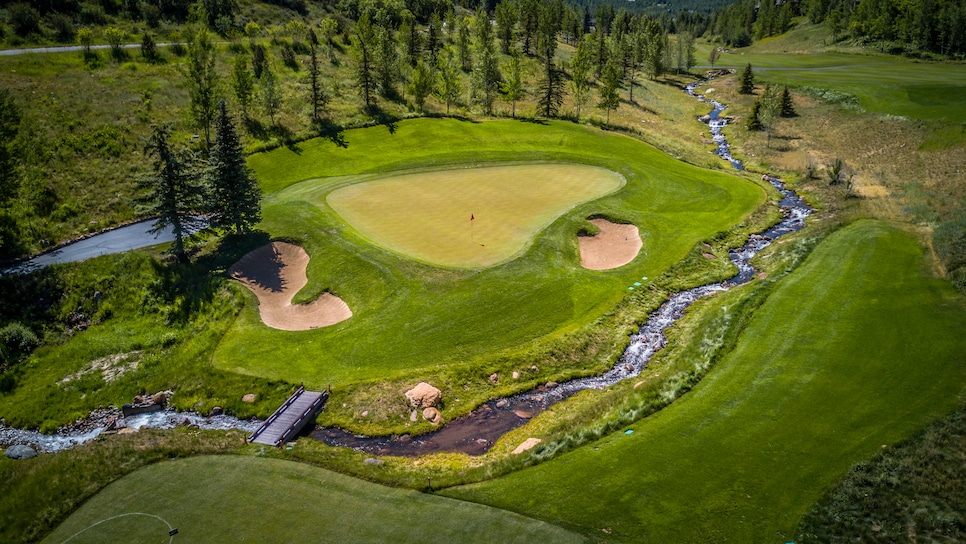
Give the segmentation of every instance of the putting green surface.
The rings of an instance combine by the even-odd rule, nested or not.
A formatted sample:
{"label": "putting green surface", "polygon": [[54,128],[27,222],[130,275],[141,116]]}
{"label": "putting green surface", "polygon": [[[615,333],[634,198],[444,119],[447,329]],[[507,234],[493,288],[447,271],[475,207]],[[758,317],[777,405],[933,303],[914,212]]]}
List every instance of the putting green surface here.
{"label": "putting green surface", "polygon": [[733,350],[692,391],[666,409],[631,426],[634,434],[617,433],[547,462],[489,482],[445,491],[448,495],[517,511],[593,535],[610,534],[615,541],[682,542],[789,542],[806,510],[856,462],[869,458],[885,444],[894,444],[958,405],[966,384],[966,303],[948,283],[924,274],[924,253],[913,236],[889,224],[864,220],[832,234],[759,308]]}
{"label": "putting green surface", "polygon": [[430,264],[451,267],[475,268],[488,266],[508,260],[525,249],[536,234],[576,204],[595,199],[620,189],[625,182],[621,176],[605,169],[575,164],[532,164],[410,173],[351,185],[334,191],[327,197],[327,203],[365,237],[386,248]]}
{"label": "putting green surface", "polygon": [[148,544],[169,542],[169,525],[179,530],[172,542],[217,543],[317,542],[342,544],[384,542],[494,543],[583,542],[581,537],[549,524],[486,506],[410,491],[385,487],[310,466],[281,460],[235,456],[209,456],[159,463],[140,470],[116,482],[90,500],[43,541],[48,544],[72,543]]}

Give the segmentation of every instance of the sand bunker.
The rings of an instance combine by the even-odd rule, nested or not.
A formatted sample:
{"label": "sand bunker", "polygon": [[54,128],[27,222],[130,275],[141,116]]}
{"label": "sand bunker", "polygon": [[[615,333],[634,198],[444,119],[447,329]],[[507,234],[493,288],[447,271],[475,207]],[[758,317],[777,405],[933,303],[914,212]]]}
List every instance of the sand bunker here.
{"label": "sand bunker", "polygon": [[256,295],[259,301],[259,311],[262,321],[269,327],[288,331],[305,330],[332,325],[352,317],[352,312],[343,300],[327,292],[310,303],[293,305],[291,301],[294,296],[307,282],[306,270],[310,258],[301,246],[283,242],[273,242],[247,254],[228,270],[231,277],[241,282]]}
{"label": "sand bunker", "polygon": [[585,236],[579,237],[579,246],[581,257],[581,266],[593,270],[605,270],[620,267],[632,261],[638,254],[643,245],[637,226],[630,224],[618,224],[602,219],[594,219],[590,221],[600,229],[598,234],[592,237]]}

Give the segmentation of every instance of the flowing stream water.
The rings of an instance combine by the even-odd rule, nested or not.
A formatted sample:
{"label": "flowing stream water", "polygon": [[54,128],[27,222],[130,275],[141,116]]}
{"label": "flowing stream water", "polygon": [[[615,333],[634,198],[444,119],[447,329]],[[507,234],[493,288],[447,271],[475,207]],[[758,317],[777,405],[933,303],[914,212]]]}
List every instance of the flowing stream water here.
{"label": "flowing stream water", "polygon": [[[355,435],[338,428],[316,428],[310,436],[331,445],[349,447],[381,455],[413,456],[442,451],[457,451],[475,455],[483,454],[505,433],[521,425],[540,412],[582,390],[594,388],[601,389],[640,374],[650,360],[667,342],[663,331],[683,316],[686,309],[698,299],[750,281],[756,272],[749,261],[776,238],[803,228],[805,217],[812,211],[803,200],[775,177],[765,177],[783,196],[779,204],[784,215],[780,222],[760,233],[751,235],[745,244],[729,253],[731,262],[740,270],[735,276],[724,281],[697,287],[673,294],[656,310],[652,312],[636,334],[631,335],[629,344],[616,365],[602,375],[576,379],[557,384],[550,383],[510,397],[489,401],[470,413],[446,424],[439,430],[420,436],[367,437]],[[120,413],[116,409],[96,412],[84,420],[62,428],[54,435],[12,428],[0,423],[0,445],[25,444],[45,452],[57,452],[91,440],[117,424]],[[242,420],[226,415],[207,417],[198,414],[161,411],[124,418],[120,426],[132,427],[172,428],[178,425],[191,425],[206,429],[237,429],[251,433],[262,423],[258,419]],[[722,132],[729,119],[719,116],[727,106],[696,93],[695,89],[713,77],[689,85],[684,89],[688,94],[712,105],[713,111],[705,118],[717,147],[716,153],[739,170],[743,169],[741,162],[731,156],[729,145]]]}

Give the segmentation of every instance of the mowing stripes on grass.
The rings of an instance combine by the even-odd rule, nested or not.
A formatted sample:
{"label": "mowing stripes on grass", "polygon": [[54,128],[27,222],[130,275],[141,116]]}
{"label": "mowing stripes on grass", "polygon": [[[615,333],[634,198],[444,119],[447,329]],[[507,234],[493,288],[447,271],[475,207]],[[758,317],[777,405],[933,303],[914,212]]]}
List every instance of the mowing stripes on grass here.
{"label": "mowing stripes on grass", "polygon": [[407,173],[351,185],[333,191],[326,199],[328,204],[362,234],[379,245],[423,262],[440,266],[466,268],[486,267],[508,260],[524,251],[536,235],[564,212],[576,205],[616,191],[625,184],[623,177],[606,169],[574,164],[532,164]]}
{"label": "mowing stripes on grass", "polygon": [[632,426],[634,434],[617,433],[548,462],[490,482],[444,491],[447,495],[503,507],[599,536],[604,528],[618,541],[689,542],[759,542],[791,540],[804,511],[856,462],[870,457],[885,444],[895,443],[955,407],[966,383],[966,365],[961,358],[966,349],[966,303],[947,282],[923,275],[923,252],[913,236],[889,224],[863,220],[833,234],[785,281],[755,313],[734,351],[723,359],[694,390],[668,408]]}
{"label": "mowing stripes on grass", "polygon": [[[98,521],[132,510],[154,513],[180,530],[175,540],[198,543],[253,542],[311,542],[344,544],[382,542],[528,543],[533,542],[575,543],[584,539],[552,525],[498,509],[407,490],[389,488],[306,465],[281,460],[238,456],[208,456],[158,463],[138,471],[114,483],[86,503],[43,541],[47,544],[55,544]],[[126,526],[123,518],[81,532],[72,542],[167,542],[167,529],[162,530],[164,541],[154,537],[163,526]],[[131,540],[120,540],[129,534]]]}

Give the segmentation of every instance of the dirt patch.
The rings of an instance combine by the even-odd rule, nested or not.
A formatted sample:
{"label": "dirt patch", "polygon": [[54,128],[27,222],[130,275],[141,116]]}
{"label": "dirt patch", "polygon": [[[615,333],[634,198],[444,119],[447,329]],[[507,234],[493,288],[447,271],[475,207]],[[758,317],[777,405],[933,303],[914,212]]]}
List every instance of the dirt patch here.
{"label": "dirt patch", "polygon": [[634,224],[617,224],[600,218],[589,221],[599,228],[599,233],[592,237],[579,237],[579,246],[581,257],[581,266],[591,270],[605,270],[620,267],[632,261],[639,253],[643,245],[638,229]]}
{"label": "dirt patch", "polygon": [[295,294],[307,284],[306,270],[310,258],[302,247],[284,242],[274,242],[248,253],[228,270],[231,277],[239,281],[255,294],[259,301],[259,311],[262,321],[269,327],[288,331],[304,330],[333,325],[352,317],[352,312],[343,300],[329,293],[325,293],[310,303],[293,305],[291,301]]}
{"label": "dirt patch", "polygon": [[111,383],[124,374],[137,368],[140,362],[141,351],[130,351],[132,352],[120,353],[100,358],[92,361],[83,369],[73,374],[66,376],[57,382],[60,386],[73,381],[79,379],[88,374],[96,372],[100,372],[103,380],[107,383]]}

